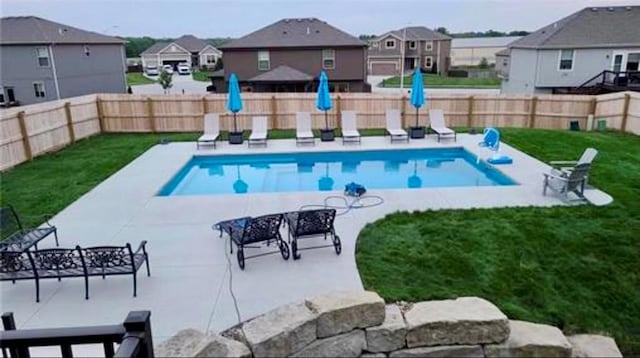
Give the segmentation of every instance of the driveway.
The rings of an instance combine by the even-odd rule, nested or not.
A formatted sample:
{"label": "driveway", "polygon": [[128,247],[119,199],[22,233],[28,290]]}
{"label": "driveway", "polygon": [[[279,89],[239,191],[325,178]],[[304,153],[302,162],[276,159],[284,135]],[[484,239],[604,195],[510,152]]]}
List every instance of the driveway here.
{"label": "driveway", "polygon": [[[194,81],[191,75],[179,75],[174,73],[172,79],[173,86],[169,89],[169,93],[178,94],[182,93],[187,94],[205,94],[207,85],[208,86],[212,84],[210,82]],[[134,94],[163,94],[164,92],[162,88],[158,83],[153,83],[155,84],[139,85],[132,86],[132,90]],[[158,76],[146,76],[151,79],[157,80]]]}

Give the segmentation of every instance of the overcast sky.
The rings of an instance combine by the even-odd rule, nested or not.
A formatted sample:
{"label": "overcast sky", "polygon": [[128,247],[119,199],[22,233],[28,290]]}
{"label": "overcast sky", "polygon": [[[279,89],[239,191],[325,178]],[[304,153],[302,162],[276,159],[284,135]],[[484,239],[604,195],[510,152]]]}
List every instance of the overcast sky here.
{"label": "overcast sky", "polygon": [[452,32],[496,30],[500,31],[523,30],[534,30],[588,6],[640,5],[640,0],[502,0],[498,1],[476,0],[298,0],[188,0],[184,1],[152,0],[125,1],[121,0],[0,0],[0,11],[2,16],[35,15],[71,26],[112,35],[127,36],[177,37],[183,34],[192,34],[202,38],[221,37],[239,37],[283,18],[316,17],[354,35],[365,34],[380,34],[406,25],[434,27],[444,26]]}

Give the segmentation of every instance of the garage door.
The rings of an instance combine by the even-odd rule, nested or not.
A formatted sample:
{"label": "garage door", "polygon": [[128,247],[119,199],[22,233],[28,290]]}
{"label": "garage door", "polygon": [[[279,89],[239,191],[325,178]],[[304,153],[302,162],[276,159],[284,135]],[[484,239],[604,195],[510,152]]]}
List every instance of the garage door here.
{"label": "garage door", "polygon": [[396,75],[397,73],[395,63],[372,63],[372,66],[371,75]]}

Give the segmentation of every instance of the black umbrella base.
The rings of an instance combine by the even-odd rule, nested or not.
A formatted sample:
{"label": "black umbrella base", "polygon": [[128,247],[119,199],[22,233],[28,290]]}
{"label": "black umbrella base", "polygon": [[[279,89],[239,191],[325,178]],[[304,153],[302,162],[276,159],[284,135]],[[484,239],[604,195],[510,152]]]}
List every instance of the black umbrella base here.
{"label": "black umbrella base", "polygon": [[242,144],[243,142],[243,132],[241,131],[239,132],[229,132],[229,144]]}
{"label": "black umbrella base", "polygon": [[415,139],[421,139],[425,137],[425,127],[423,126],[419,126],[415,127],[410,127],[410,138]]}
{"label": "black umbrella base", "polygon": [[324,142],[330,142],[335,140],[334,130],[332,129],[321,129],[321,141]]}

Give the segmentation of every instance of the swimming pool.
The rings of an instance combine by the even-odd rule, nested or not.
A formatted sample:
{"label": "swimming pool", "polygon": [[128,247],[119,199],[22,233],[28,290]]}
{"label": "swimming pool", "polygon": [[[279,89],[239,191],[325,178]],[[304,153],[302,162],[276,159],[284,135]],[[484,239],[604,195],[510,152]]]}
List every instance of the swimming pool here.
{"label": "swimming pool", "polygon": [[237,194],[267,192],[290,192],[343,190],[346,183],[355,182],[363,185],[369,189],[410,189],[434,187],[517,185],[514,181],[483,161],[478,162],[476,156],[462,148],[441,149],[380,150],[368,151],[293,153],[207,156],[195,156],[159,191],[158,196],[191,195]]}

